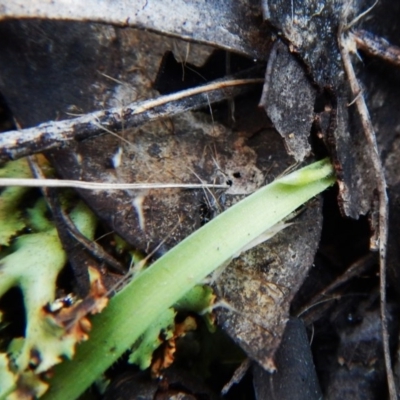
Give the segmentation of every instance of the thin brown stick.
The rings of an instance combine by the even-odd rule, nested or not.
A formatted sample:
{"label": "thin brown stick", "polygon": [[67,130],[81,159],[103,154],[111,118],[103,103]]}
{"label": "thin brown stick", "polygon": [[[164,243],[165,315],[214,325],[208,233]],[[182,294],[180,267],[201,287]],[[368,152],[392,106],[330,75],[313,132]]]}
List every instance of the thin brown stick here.
{"label": "thin brown stick", "polygon": [[87,250],[99,261],[104,262],[116,272],[122,274],[126,274],[126,268],[117,260],[106,251],[104,249],[99,243],[90,240],[81,234],[79,230],[78,230],[68,214],[59,206],[59,214],[62,219],[62,223],[66,226],[70,235]]}
{"label": "thin brown stick", "polygon": [[[376,0],[369,8],[358,15],[350,22],[346,24],[345,28],[348,30],[357,23],[369,13],[373,10],[378,3],[379,0]],[[347,3],[347,7],[349,8],[351,4],[351,3],[349,0]],[[347,9],[346,12],[348,11]]]}
{"label": "thin brown stick", "polygon": [[231,378],[223,387],[221,391],[221,395],[224,396],[227,394],[234,385],[240,383],[240,382],[244,377],[249,369],[252,363],[251,359],[247,357],[246,359],[242,361],[238,368],[237,367],[235,371]]}
{"label": "thin brown stick", "polygon": [[380,282],[380,294],[381,298],[380,305],[380,309],[382,324],[383,347],[389,393],[391,400],[397,400],[396,388],[390,354],[389,342],[386,291],[386,258],[388,234],[388,200],[386,190],[386,182],[383,167],[381,162],[377,145],[375,133],[372,125],[367,106],[363,95],[359,96],[359,94],[362,90],[357,80],[348,49],[352,47],[351,39],[345,35],[343,27],[339,31],[338,40],[344,67],[353,96],[357,97],[355,103],[361,122],[367,143],[369,144],[371,158],[375,174],[377,188],[379,200],[379,248]]}
{"label": "thin brown stick", "polygon": [[353,31],[350,35],[355,42],[357,47],[357,48],[361,50],[367,54],[371,56],[377,57],[395,66],[400,67],[400,47],[392,45],[387,41],[381,37],[375,35],[362,29]]}
{"label": "thin brown stick", "polygon": [[376,253],[370,252],[365,256],[361,258],[352,264],[347,268],[345,272],[336,279],[322,290],[315,295],[306,305],[296,312],[296,317],[301,317],[311,309],[317,305],[327,301],[338,298],[337,296],[327,298],[333,291],[343,284],[347,282],[354,277],[358,276],[371,267],[376,263]]}

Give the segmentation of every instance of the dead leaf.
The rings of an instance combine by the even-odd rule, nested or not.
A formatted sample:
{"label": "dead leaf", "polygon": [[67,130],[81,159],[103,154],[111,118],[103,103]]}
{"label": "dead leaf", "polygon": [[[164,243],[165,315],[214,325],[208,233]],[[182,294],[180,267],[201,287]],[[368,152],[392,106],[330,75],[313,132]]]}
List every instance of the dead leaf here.
{"label": "dead leaf", "polygon": [[293,224],[270,240],[242,254],[240,258],[233,260],[219,278],[215,285],[219,299],[223,299],[226,304],[217,310],[218,321],[233,339],[237,343],[244,349],[250,358],[257,361],[268,371],[275,371],[274,355],[279,345],[288,320],[291,301],[307,275],[317,249],[322,222],[321,213],[321,205],[317,202],[307,208],[303,215]]}

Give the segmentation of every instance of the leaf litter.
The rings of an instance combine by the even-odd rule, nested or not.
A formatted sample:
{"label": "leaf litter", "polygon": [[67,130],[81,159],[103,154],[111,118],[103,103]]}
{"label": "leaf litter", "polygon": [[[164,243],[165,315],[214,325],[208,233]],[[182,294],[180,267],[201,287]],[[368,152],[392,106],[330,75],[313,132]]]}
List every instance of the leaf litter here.
{"label": "leaf litter", "polygon": [[[277,12],[281,12],[281,14],[285,19],[283,24],[279,21],[280,16],[272,12],[268,8],[267,2],[265,2],[264,7],[265,14],[271,23],[279,29],[282,29],[284,38],[289,42],[289,48],[293,51],[293,48],[290,47],[291,42],[294,46],[294,52],[299,54],[302,61],[309,69],[313,81],[319,86],[326,103],[317,117],[321,126],[317,126],[317,130],[320,129],[320,135],[325,141],[331,150],[333,158],[337,158],[337,165],[339,176],[339,181],[341,182],[339,195],[342,200],[342,208],[345,213],[354,217],[358,216],[359,213],[363,214],[370,209],[372,201],[371,198],[372,189],[369,185],[374,181],[370,179],[370,175],[365,174],[366,171],[373,171],[367,166],[371,164],[368,158],[368,152],[361,146],[359,147],[355,145],[363,141],[355,138],[361,134],[361,130],[355,129],[354,134],[352,131],[352,136],[347,136],[347,128],[349,125],[349,117],[347,109],[345,107],[345,103],[340,101],[335,104],[335,96],[346,93],[346,100],[347,102],[346,82],[341,75],[342,67],[337,61],[338,48],[335,35],[329,34],[329,29],[321,36],[324,40],[317,44],[317,49],[323,49],[320,51],[314,51],[315,39],[320,36],[318,34],[318,29],[322,27],[325,29],[326,24],[321,22],[325,17],[325,22],[331,25],[330,30],[334,32],[340,21],[338,19],[341,14],[339,13],[334,13],[341,4],[332,2],[329,7],[323,6],[318,2],[308,9],[305,7],[298,7],[297,2],[286,2],[282,9],[276,8]],[[242,141],[242,142],[239,146],[239,153],[246,153],[245,148],[250,146],[246,146],[252,142],[256,150],[253,149],[257,155],[257,161],[260,157],[263,161],[267,157],[260,148],[261,146],[257,144],[257,140],[264,141],[259,138],[263,136],[255,129],[253,131],[253,136],[249,135],[249,131],[242,136],[238,135],[239,140],[235,143]],[[156,128],[149,128],[148,130],[151,136],[153,133],[156,142],[164,139],[162,136],[168,133],[157,134],[160,132],[172,132],[176,133],[175,127],[185,126],[185,122],[181,122],[178,117],[177,122],[175,119],[169,122],[170,126],[161,126],[164,124],[159,124]],[[160,238],[156,236],[155,239],[149,234],[144,243],[140,243],[139,236],[144,234],[137,230],[135,232],[135,238],[131,242],[145,250],[149,250],[156,242],[160,242]],[[165,206],[160,207],[159,205],[155,206],[152,205],[154,201],[157,203],[156,195],[149,195],[146,192],[143,196],[147,201],[150,197],[150,206],[148,206],[148,210],[152,213],[150,218],[146,216],[145,221],[151,221],[151,218],[154,218],[154,210],[160,210],[169,215],[169,211],[164,211]],[[94,169],[103,170],[101,178],[109,179],[109,175],[113,175],[112,179],[120,180],[119,172],[119,168],[114,171],[107,171],[104,173],[104,168],[100,169],[101,163],[95,163],[91,165]],[[115,212],[111,225],[117,229],[123,229],[121,227],[129,217],[135,220],[135,216],[132,217],[132,207],[130,207],[130,215],[126,213],[123,216],[119,221],[115,221]],[[315,30],[311,30],[312,35],[314,35],[313,40],[310,40],[309,30],[307,40],[304,40],[305,29],[303,24],[314,19],[314,21],[318,21],[315,26]],[[188,210],[188,213],[199,214],[201,215],[196,218],[192,218],[189,229],[192,229],[202,223],[202,213],[186,208],[182,207],[182,209]],[[326,48],[332,49],[326,62],[323,68],[317,63],[318,59],[318,54],[323,54]],[[123,164],[124,156],[129,155],[130,158],[135,158],[138,154],[142,155],[144,152],[130,152],[123,149],[121,159]],[[79,155],[86,154],[86,151],[90,151],[89,145],[85,147],[85,143],[79,144],[78,151],[74,153]],[[210,203],[213,207],[221,207],[221,205],[216,206],[217,203],[213,203],[214,198],[219,198],[217,194],[213,193],[212,197],[207,197],[206,205],[209,208]],[[201,121],[201,129],[207,131],[207,125],[212,125],[218,129],[218,122],[210,123],[210,120]],[[247,314],[244,312],[240,313],[238,308],[236,311],[234,307],[230,310],[217,311],[221,313],[231,313],[236,315],[242,315]],[[184,234],[179,230],[174,237],[170,239],[170,243],[165,244],[167,249],[175,240],[179,240],[180,235]],[[147,148],[147,152],[155,158],[157,158],[157,148],[150,148],[150,144]],[[293,132],[290,129],[286,130],[288,141],[287,146],[289,147]],[[88,176],[93,179],[98,179],[98,175],[93,174],[90,176],[90,167],[89,163],[83,166],[89,169]],[[261,168],[264,176],[268,176],[268,172],[270,172],[273,176],[274,166],[273,168],[267,172],[266,168]],[[216,152],[210,156],[212,163],[217,158],[216,155],[220,156],[221,151]],[[156,163],[157,168],[153,168],[154,173],[158,173],[160,169],[160,163],[164,160],[158,160],[159,164]],[[107,144],[104,144],[97,153],[103,153],[108,149]],[[271,291],[274,293],[270,293],[266,296],[267,300],[275,295],[275,296],[279,296],[278,292]],[[241,176],[241,171],[236,171],[231,174],[234,179],[228,179],[233,182],[238,179],[232,174],[236,174],[239,172],[239,176]],[[331,93],[329,86],[331,85],[337,85],[335,88],[336,93]],[[85,173],[85,168],[80,167],[78,176],[81,177],[81,175]],[[119,144],[120,143],[113,141],[114,148],[118,153]],[[360,14],[361,6],[357,9],[352,11],[354,15]],[[79,163],[72,159],[72,165],[83,164],[81,160],[77,160]],[[186,202],[183,202],[183,204],[191,203],[195,201],[191,196]],[[354,153],[344,157],[344,154],[349,154],[344,150],[346,148]],[[103,201],[101,208],[99,205],[97,209],[105,210],[106,206]],[[112,211],[110,209],[108,218],[106,215],[106,220],[110,222]],[[311,112],[309,111],[305,121],[310,121]],[[131,140],[129,131],[125,131],[126,136],[127,135],[129,140]],[[89,197],[87,199],[92,206],[92,207],[96,208]],[[148,65],[158,65],[158,62],[149,62]],[[222,145],[222,154],[225,150],[229,153],[232,149],[226,150]],[[309,102],[305,102],[306,109],[309,109]],[[332,128],[332,120],[336,125],[336,129]],[[61,155],[65,155],[69,151],[61,151]],[[92,106],[93,110],[97,109],[97,103]],[[203,146],[198,146],[198,143],[194,142],[194,148]],[[303,10],[306,10],[306,15],[300,15]],[[61,171],[63,176],[67,176],[66,171]],[[126,207],[122,206],[119,210],[123,212]],[[204,179],[196,170],[195,173],[200,176],[200,179]],[[171,196],[174,200],[174,197],[172,194],[167,202],[171,202]],[[211,208],[211,214],[218,212]],[[191,124],[193,127],[193,118],[190,116]],[[221,168],[222,172],[226,175],[224,168]],[[112,152],[109,152],[110,156],[108,158],[112,158]],[[200,205],[204,204],[204,201],[199,201]],[[293,30],[293,27],[299,28],[299,30]],[[117,74],[110,74],[108,75],[118,76],[118,72]],[[71,162],[71,157],[65,159]],[[193,165],[191,165],[189,170],[193,170]],[[126,233],[123,237],[127,238],[128,234]],[[308,129],[304,128],[305,135]],[[148,133],[146,128],[143,133]],[[331,45],[327,46],[327,42],[331,43]],[[332,110],[333,110],[338,114],[333,114]],[[248,122],[249,126],[254,122]],[[256,165],[256,168],[260,169],[259,165]],[[183,176],[187,176],[187,170]],[[296,93],[297,88],[292,91]],[[91,153],[89,157],[94,158]],[[227,176],[222,175],[225,180]],[[325,74],[326,75],[321,75],[321,71]],[[268,16],[267,10],[271,14]],[[178,140],[179,138],[179,128],[178,130]],[[79,152],[79,151],[80,147],[83,151]],[[184,151],[183,155],[188,155]],[[250,173],[252,173],[252,169],[250,167]],[[107,196],[109,201],[111,196]],[[127,199],[124,204],[128,204]],[[136,222],[136,226],[141,225]],[[337,17],[332,18],[333,14]],[[171,230],[170,225],[167,229]],[[278,131],[280,131],[279,127],[277,125]],[[360,187],[360,184],[366,186]],[[157,132],[154,134],[153,129]],[[50,115],[47,119],[51,119]],[[223,163],[222,167],[226,167]],[[299,155],[300,159],[303,156]],[[118,210],[118,207],[113,209]],[[289,227],[288,230],[294,227]],[[195,123],[194,126],[199,125]],[[149,156],[145,159],[148,160]],[[209,210],[206,211],[210,214]],[[302,79],[304,83],[304,77]],[[259,268],[265,268],[265,266]]]}

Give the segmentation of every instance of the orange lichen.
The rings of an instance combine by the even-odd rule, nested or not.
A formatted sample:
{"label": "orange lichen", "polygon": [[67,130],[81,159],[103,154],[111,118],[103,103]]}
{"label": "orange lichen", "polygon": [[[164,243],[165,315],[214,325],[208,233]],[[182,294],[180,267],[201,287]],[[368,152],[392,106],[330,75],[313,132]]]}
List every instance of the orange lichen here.
{"label": "orange lichen", "polygon": [[174,357],[176,350],[176,342],[178,338],[185,336],[186,333],[197,329],[197,323],[195,318],[191,316],[187,316],[185,320],[180,323],[176,323],[175,326],[174,332],[172,337],[164,342],[160,351],[153,361],[151,367],[151,372],[152,376],[156,378],[160,377],[162,371],[170,366],[174,361]]}

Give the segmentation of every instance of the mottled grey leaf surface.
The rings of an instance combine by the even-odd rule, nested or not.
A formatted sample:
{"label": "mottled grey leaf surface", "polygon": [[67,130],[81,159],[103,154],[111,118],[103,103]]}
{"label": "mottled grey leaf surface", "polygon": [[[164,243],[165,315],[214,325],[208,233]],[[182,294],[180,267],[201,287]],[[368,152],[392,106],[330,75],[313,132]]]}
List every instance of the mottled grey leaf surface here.
{"label": "mottled grey leaf surface", "polygon": [[274,26],[282,37],[290,43],[291,51],[299,55],[309,69],[311,77],[319,86],[323,87],[334,84],[342,71],[342,64],[337,39],[337,30],[340,22],[345,18],[345,14],[354,16],[357,11],[355,2],[349,3],[350,8],[346,8],[346,3],[342,0],[280,0],[276,1],[270,0],[262,0],[264,18]]}
{"label": "mottled grey leaf surface", "polygon": [[256,361],[268,371],[273,372],[277,367],[274,361],[274,355],[280,343],[289,315],[291,301],[307,275],[314,258],[319,241],[322,223],[321,210],[321,205],[318,201],[308,207],[302,216],[296,219],[294,224],[290,226],[270,240],[244,253],[232,262],[220,276],[216,285],[218,296],[226,302],[228,306],[220,308],[217,313],[219,322],[235,341],[245,350],[249,357]]}
{"label": "mottled grey leaf surface", "polygon": [[153,31],[189,40],[201,42],[224,48],[228,50],[242,53],[254,58],[266,59],[268,43],[265,39],[266,31],[263,23],[260,4],[255,0],[225,0],[209,1],[193,0],[189,1],[181,0],[146,0],[130,1],[126,0],[104,1],[91,0],[83,2],[79,0],[57,1],[30,0],[29,2],[22,0],[11,1],[0,0],[0,19],[19,19],[26,18],[67,20],[99,22],[121,26],[129,26]]}
{"label": "mottled grey leaf surface", "polygon": [[305,69],[294,56],[290,53],[289,48],[279,40],[274,45],[268,61],[263,94],[260,101],[274,125],[274,126],[285,140],[288,151],[297,161],[301,161],[309,155],[311,151],[311,146],[309,142],[310,131],[314,116],[314,105],[316,97],[316,90],[312,85],[306,74]]}

